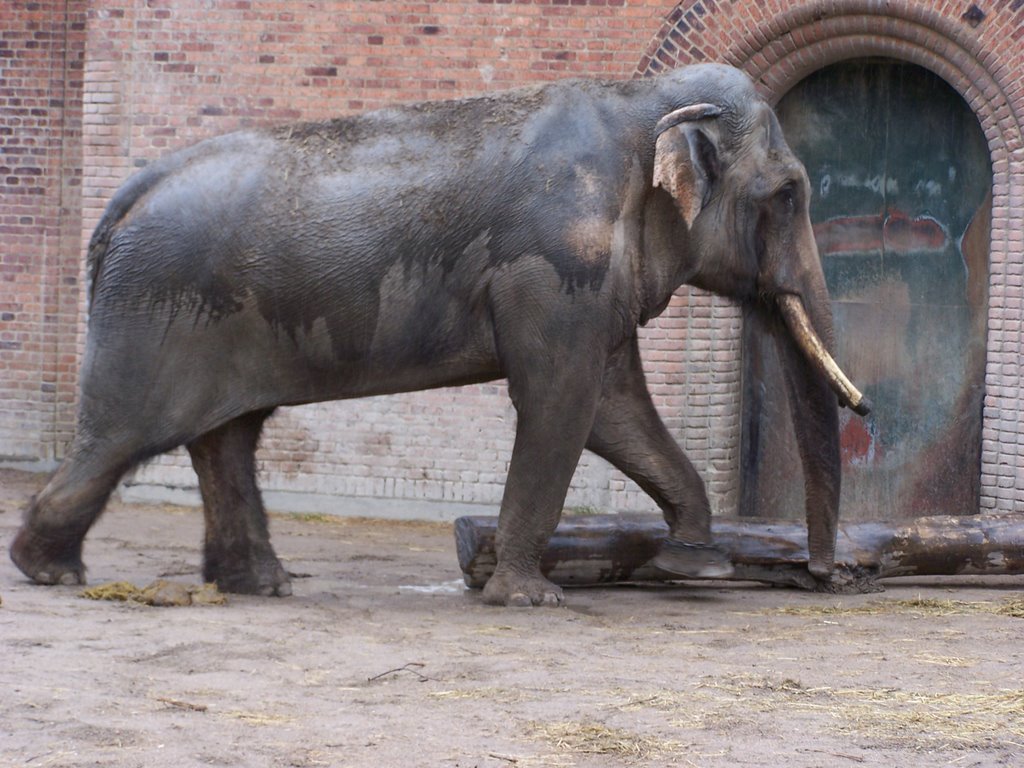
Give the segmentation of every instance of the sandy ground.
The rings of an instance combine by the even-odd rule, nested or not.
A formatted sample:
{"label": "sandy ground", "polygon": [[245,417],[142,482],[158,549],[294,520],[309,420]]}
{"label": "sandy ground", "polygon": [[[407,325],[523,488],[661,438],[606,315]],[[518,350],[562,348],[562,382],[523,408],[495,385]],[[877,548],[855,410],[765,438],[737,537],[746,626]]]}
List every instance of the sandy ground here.
{"label": "sandy ground", "polygon": [[[283,599],[230,596],[227,605],[168,608],[82,599],[80,588],[30,586],[4,555],[0,569],[0,766],[445,766],[503,768],[519,766],[1024,766],[1024,618],[1012,615],[1024,596],[1024,578],[889,581],[885,594],[835,597],[743,584],[647,585],[569,591],[567,608],[496,610],[462,588],[449,525],[274,516],[274,543],[294,578],[295,596]],[[114,503],[86,542],[91,585],[123,579],[142,585],[161,577],[198,585],[201,515],[194,509]],[[0,470],[0,543],[6,552],[26,500],[44,478]]]}

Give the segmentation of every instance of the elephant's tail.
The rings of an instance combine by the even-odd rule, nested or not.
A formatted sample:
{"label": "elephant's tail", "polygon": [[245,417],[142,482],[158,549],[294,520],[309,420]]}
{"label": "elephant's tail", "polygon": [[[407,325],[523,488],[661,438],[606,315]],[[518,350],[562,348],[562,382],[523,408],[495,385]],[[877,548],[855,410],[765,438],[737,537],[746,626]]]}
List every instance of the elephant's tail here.
{"label": "elephant's tail", "polygon": [[165,178],[187,163],[191,156],[190,151],[186,150],[168,156],[148,166],[128,179],[113,195],[91,237],[88,248],[86,262],[86,283],[87,307],[91,307],[104,258],[110,245],[110,241],[116,227],[136,203]]}

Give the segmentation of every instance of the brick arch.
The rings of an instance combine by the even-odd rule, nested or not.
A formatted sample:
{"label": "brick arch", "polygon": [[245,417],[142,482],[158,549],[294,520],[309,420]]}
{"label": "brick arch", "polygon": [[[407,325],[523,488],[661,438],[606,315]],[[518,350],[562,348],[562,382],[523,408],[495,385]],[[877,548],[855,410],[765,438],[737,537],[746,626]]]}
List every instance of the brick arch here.
{"label": "brick arch", "polygon": [[[774,103],[806,76],[828,65],[852,58],[879,56],[911,62],[932,71],[952,86],[976,114],[989,143],[993,176],[993,199],[990,253],[990,309],[982,467],[982,509],[1024,511],[1024,474],[1016,448],[1024,439],[1019,420],[1024,303],[1020,275],[1024,268],[1024,243],[1010,213],[1024,209],[1024,93],[1017,76],[1024,59],[1013,32],[1024,28],[1009,6],[994,9],[980,21],[944,4],[891,0],[883,5],[873,0],[814,0],[777,14],[759,4],[744,4],[742,9],[712,0],[687,0],[674,7],[639,62],[635,74],[642,76],[701,61],[722,61],[747,71],[767,99]],[[685,300],[698,305],[707,300],[690,296]],[[739,355],[738,341],[732,349]]]}
{"label": "brick arch", "polygon": [[[1006,68],[999,74],[991,73],[982,59],[993,60],[977,39],[969,39],[949,20],[930,11],[895,4],[883,15],[864,11],[870,4],[861,0],[851,0],[838,6],[838,15],[822,18],[814,10],[820,3],[803,6],[780,16],[777,22],[784,31],[758,50],[751,50],[757,39],[756,34],[747,36],[731,54],[735,65],[747,71],[769,98],[777,100],[804,77],[827,65],[855,57],[880,56],[908,61],[928,69],[941,77],[957,90],[979,118],[994,155],[1001,150],[1019,149],[1023,146],[1021,114],[1024,110],[1024,98],[1016,105],[1007,94],[1014,86]],[[753,51],[744,58],[740,51]]]}

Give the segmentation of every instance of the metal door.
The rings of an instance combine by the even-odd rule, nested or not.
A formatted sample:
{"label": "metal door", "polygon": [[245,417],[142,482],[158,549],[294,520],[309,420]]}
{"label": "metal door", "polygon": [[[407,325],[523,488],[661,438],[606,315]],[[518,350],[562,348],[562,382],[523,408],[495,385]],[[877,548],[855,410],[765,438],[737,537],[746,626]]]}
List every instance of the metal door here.
{"label": "metal door", "polygon": [[[841,410],[843,481],[841,507],[843,519],[894,518],[930,514],[970,514],[978,511],[987,314],[991,171],[987,142],[971,109],[947,83],[923,68],[896,60],[847,61],[821,70],[802,81],[782,99],[777,108],[787,139],[808,170],[812,187],[811,215],[833,305],[839,363],[874,402],[874,411],[866,420]],[[744,339],[744,418],[741,514],[774,517],[801,517],[803,507],[802,479],[774,349],[749,332]]]}

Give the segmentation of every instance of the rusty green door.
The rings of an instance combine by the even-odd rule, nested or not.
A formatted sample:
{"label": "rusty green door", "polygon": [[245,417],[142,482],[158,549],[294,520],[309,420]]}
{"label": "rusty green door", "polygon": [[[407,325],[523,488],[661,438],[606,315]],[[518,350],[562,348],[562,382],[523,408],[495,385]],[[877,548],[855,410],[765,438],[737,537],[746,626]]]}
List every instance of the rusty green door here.
{"label": "rusty green door", "polygon": [[[907,63],[877,59],[842,62],[819,71],[802,81],[781,100],[778,111],[787,139],[806,166],[812,185],[811,212],[836,321],[837,361],[874,402],[874,412],[864,420],[843,409],[840,414],[843,479],[841,513],[844,519],[895,518],[928,514],[968,514],[978,512],[982,413],[985,365],[991,173],[987,144],[974,113],[951,87],[929,71]],[[772,517],[800,517],[803,497],[798,460],[774,350],[749,329],[744,338],[744,405],[741,514]]]}

